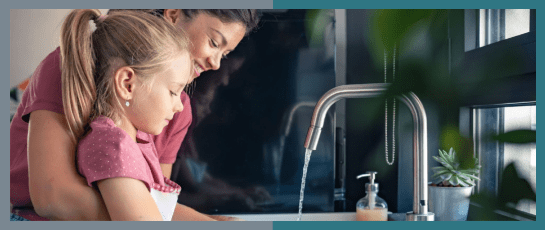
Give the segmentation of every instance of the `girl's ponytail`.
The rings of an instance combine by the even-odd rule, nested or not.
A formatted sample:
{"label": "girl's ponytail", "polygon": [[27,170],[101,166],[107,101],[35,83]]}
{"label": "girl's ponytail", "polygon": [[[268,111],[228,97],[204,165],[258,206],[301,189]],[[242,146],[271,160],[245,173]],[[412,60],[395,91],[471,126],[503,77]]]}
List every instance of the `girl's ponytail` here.
{"label": "girl's ponytail", "polygon": [[60,47],[61,53],[61,64],[62,96],[64,112],[73,141],[78,141],[84,133],[84,127],[89,121],[96,96],[96,89],[94,77],[94,62],[95,56],[92,45],[92,30],[90,24],[90,20],[99,21],[100,10],[85,9],[83,10],[75,10],[70,13],[65,20],[62,26],[61,33],[61,43]]}
{"label": "girl's ponytail", "polygon": [[[73,141],[77,142],[84,135],[88,124],[95,118],[99,116],[106,116],[117,122],[122,116],[123,107],[116,93],[114,77],[115,71],[122,66],[127,66],[133,69],[136,75],[145,83],[150,84],[157,73],[164,70],[172,60],[188,50],[189,42],[183,31],[161,18],[143,12],[131,11],[123,11],[113,12],[106,17],[100,17],[100,11],[96,10],[87,9],[83,10],[73,10],[64,21],[61,31],[61,67],[62,91],[64,112]],[[91,19],[95,22],[96,28],[93,32],[90,23]]]}

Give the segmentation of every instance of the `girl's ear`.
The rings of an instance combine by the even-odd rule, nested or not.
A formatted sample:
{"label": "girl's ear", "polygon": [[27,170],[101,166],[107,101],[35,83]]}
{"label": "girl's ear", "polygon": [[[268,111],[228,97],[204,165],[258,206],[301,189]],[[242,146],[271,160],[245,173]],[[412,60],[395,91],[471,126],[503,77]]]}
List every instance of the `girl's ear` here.
{"label": "girl's ear", "polygon": [[176,24],[178,21],[183,19],[183,17],[182,13],[180,9],[165,9],[163,14],[165,19],[169,22],[173,24]]}
{"label": "girl's ear", "polygon": [[117,95],[120,99],[125,100],[131,100],[133,97],[134,87],[135,89],[136,78],[134,70],[131,68],[126,66],[120,68],[115,72],[114,79],[115,87]]}

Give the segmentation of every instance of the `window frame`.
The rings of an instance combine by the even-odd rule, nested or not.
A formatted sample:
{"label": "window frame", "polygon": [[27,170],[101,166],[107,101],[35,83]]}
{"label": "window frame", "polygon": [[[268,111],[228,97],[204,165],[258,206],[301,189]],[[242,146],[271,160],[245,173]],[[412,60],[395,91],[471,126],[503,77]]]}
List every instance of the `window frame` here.
{"label": "window frame", "polygon": [[[492,142],[487,142],[482,140],[482,134],[491,130],[498,134],[504,132],[504,107],[538,105],[534,102],[528,102],[514,103],[495,105],[484,105],[464,107],[460,108],[460,130],[461,134],[469,137],[473,141],[473,145],[475,155],[478,159],[480,165],[492,165],[492,167],[481,167],[480,181],[477,181],[473,193],[488,191],[497,196],[499,187],[499,181],[502,177],[502,170],[504,166],[504,145],[498,141]],[[500,220],[525,220],[536,221],[536,215],[523,211],[517,209],[514,207],[506,207],[500,210],[495,210],[494,215]],[[498,121],[497,126],[491,129],[483,130],[482,131],[477,109],[496,109],[496,111],[491,111],[485,112],[485,116],[492,117]],[[470,210],[483,210],[482,205],[472,202]],[[484,154],[485,153],[496,152],[497,155],[491,156]],[[472,219],[468,216],[468,220]]]}
{"label": "window frame", "polygon": [[[480,73],[488,73],[487,77],[497,83],[490,88],[481,88],[480,92],[468,92],[468,95],[462,98],[460,112],[460,133],[474,140],[475,153],[480,162],[484,160],[477,150],[479,142],[475,143],[477,134],[475,124],[476,116],[475,109],[519,105],[536,105],[536,9],[530,9],[530,32],[504,40],[499,41],[482,47],[478,47],[479,38],[478,21],[478,9],[474,10],[449,10],[449,33],[450,67],[452,75],[461,86],[471,88],[479,84],[479,79],[473,78],[479,73],[473,63],[488,65]],[[520,68],[510,69],[495,62],[491,62],[487,59],[498,52],[513,51],[524,65]],[[513,209],[498,210],[498,214],[510,220],[521,219],[508,217],[510,215],[536,221],[536,215]],[[489,159],[495,158],[494,165],[503,167],[503,150],[496,150],[500,154]],[[466,51],[465,41],[475,42],[477,48]],[[499,180],[502,171],[495,167],[496,172],[489,180]],[[466,30],[465,22],[468,18],[477,24]],[[499,108],[496,116],[503,116],[503,110]],[[478,210],[480,205],[472,203],[472,209]],[[480,190],[481,185],[479,181],[475,192]],[[503,131],[503,126],[497,126],[498,131]],[[467,34],[471,28],[476,34]],[[498,184],[495,184],[496,192]],[[501,97],[508,94],[508,97]],[[499,147],[504,145],[496,145]]]}
{"label": "window frame", "polygon": [[[451,77],[460,85],[464,96],[461,100],[462,106],[501,104],[536,101],[536,9],[530,9],[530,32],[481,47],[466,51],[465,44],[466,40],[478,42],[478,26],[473,26],[474,33],[465,30],[465,20],[472,20],[478,24],[477,10],[449,10],[449,41]],[[513,59],[517,60],[522,64],[513,69],[503,63],[501,58],[490,60],[499,52],[510,54]],[[476,89],[479,85],[485,84],[483,79],[493,83]]]}

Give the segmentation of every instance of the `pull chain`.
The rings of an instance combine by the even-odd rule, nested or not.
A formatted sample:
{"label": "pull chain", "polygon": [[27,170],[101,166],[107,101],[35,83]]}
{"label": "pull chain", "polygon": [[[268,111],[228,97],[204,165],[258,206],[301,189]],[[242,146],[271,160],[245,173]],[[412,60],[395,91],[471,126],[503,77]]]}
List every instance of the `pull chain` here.
{"label": "pull chain", "polygon": [[[391,165],[388,158],[388,101],[386,98],[385,103],[385,150],[386,162],[390,165]],[[387,53],[385,49],[384,52],[384,82],[387,83]]]}
{"label": "pull chain", "polygon": [[[385,155],[386,161],[388,165],[393,165],[393,164],[395,160],[395,120],[396,104],[396,100],[397,99],[393,98],[392,122],[392,160],[390,163],[389,159],[388,154],[388,99],[385,100]],[[384,80],[386,84],[387,82],[387,54],[385,49],[384,54]],[[394,44],[393,61],[393,83],[395,80],[395,63],[396,51],[396,47]]]}

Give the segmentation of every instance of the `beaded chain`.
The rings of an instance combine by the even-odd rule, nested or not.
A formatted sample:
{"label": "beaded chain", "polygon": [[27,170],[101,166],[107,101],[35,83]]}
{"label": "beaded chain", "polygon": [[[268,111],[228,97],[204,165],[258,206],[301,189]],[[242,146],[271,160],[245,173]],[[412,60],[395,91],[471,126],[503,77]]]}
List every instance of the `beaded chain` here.
{"label": "beaded chain", "polygon": [[[391,163],[389,160],[388,153],[388,99],[385,100],[385,155],[386,161],[388,165],[393,165],[393,164],[395,160],[395,120],[396,104],[396,100],[397,99],[393,98],[392,121],[392,159]],[[385,49],[384,54],[384,82],[387,83],[387,54]],[[396,47],[394,44],[393,61],[393,78],[392,82],[396,81],[395,80],[395,65],[396,51]]]}

